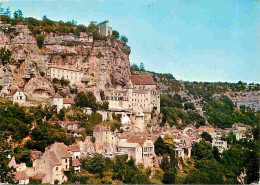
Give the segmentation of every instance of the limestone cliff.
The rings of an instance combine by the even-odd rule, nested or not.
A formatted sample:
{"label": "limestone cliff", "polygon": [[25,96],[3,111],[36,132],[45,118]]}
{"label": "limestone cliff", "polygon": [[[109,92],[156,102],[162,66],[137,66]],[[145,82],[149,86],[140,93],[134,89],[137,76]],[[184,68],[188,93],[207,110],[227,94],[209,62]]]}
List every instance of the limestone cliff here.
{"label": "limestone cliff", "polygon": [[49,96],[55,92],[50,81],[47,76],[43,77],[40,76],[40,72],[46,72],[50,64],[60,65],[81,70],[83,71],[83,79],[89,83],[76,84],[80,89],[85,90],[90,89],[95,91],[101,89],[107,89],[113,87],[119,88],[124,85],[128,80],[130,72],[130,65],[129,60],[130,48],[122,43],[115,41],[108,40],[106,41],[94,41],[88,36],[83,34],[77,35],[70,34],[68,35],[60,35],[50,34],[45,37],[43,47],[39,50],[36,39],[27,27],[22,25],[13,26],[1,24],[0,27],[0,48],[5,47],[12,51],[13,63],[6,66],[0,66],[0,86],[11,88],[21,88],[33,97],[44,98]]}

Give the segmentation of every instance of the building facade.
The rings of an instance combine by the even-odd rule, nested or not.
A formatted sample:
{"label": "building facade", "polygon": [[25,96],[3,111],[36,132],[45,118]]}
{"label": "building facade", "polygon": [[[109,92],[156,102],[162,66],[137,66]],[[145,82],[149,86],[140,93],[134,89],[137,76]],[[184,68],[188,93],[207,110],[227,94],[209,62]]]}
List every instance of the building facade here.
{"label": "building facade", "polygon": [[68,80],[71,84],[80,83],[81,81],[82,75],[83,77],[83,72],[77,69],[69,68],[60,66],[52,65],[48,67],[48,76],[52,79],[56,78],[57,79],[61,80],[62,79]]}

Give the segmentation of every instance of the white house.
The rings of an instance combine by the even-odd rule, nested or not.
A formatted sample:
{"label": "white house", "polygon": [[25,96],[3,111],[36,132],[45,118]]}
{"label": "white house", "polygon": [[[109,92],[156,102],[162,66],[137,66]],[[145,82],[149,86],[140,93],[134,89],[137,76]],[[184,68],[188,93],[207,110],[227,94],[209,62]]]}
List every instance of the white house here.
{"label": "white house", "polygon": [[58,94],[57,93],[53,95],[50,100],[50,105],[53,106],[57,106],[57,111],[59,112],[63,107],[63,97],[62,97]]}
{"label": "white house", "polygon": [[82,75],[83,77],[83,72],[77,69],[67,67],[52,65],[48,67],[50,68],[49,69],[48,74],[52,80],[53,79],[56,78],[60,80],[60,79],[64,78],[62,79],[68,80],[71,84],[80,83],[81,81]]}
{"label": "white house", "polygon": [[10,98],[13,103],[14,105],[14,103],[23,104],[25,103],[27,98],[23,91],[22,91],[19,89],[14,89],[16,90],[12,90],[9,94],[8,97]]}

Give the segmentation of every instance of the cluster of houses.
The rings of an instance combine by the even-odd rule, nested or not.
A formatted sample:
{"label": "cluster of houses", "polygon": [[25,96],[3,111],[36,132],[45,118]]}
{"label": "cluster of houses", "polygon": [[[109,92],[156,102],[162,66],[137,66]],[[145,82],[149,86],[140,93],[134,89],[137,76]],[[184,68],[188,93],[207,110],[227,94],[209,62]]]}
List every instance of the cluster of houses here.
{"label": "cluster of houses", "polygon": [[44,183],[48,183],[52,184],[56,183],[61,183],[67,181],[67,177],[64,172],[73,170],[74,174],[80,172],[81,168],[81,164],[79,160],[81,156],[80,149],[78,145],[73,145],[67,146],[63,143],[55,142],[55,143],[45,148],[44,154],[40,151],[32,151],[30,157],[33,164],[32,167],[26,167],[25,163],[17,164],[13,156],[11,160],[8,165],[10,168],[12,167],[16,169],[16,171],[14,174],[14,180],[19,184],[29,184],[29,177],[41,180],[43,184]]}
{"label": "cluster of houses", "polygon": [[116,90],[114,89],[110,91],[106,92],[105,100],[109,102],[109,110],[107,111],[113,112],[118,115],[124,118],[123,124],[125,130],[132,130],[141,132],[145,130],[147,125],[151,123],[152,117],[152,113],[160,113],[160,92],[157,85],[153,79],[153,77],[149,75],[130,75],[129,80],[125,87],[121,90]]}
{"label": "cluster of houses", "polygon": [[[260,110],[260,91],[251,91],[247,92],[227,92],[222,94],[225,95],[229,97],[237,108],[241,108],[239,107],[244,106],[251,109],[256,111]],[[218,97],[222,95],[220,94],[215,94],[214,97]]]}

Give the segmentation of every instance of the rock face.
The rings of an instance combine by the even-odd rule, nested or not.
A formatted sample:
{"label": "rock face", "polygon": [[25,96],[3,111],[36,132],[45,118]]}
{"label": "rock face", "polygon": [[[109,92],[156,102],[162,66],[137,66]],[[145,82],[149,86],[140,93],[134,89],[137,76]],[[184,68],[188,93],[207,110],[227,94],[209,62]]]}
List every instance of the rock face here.
{"label": "rock face", "polygon": [[[25,25],[18,25],[14,27],[2,24],[0,27],[0,48],[5,47],[12,51],[12,57],[15,62],[6,66],[0,66],[0,86],[4,87],[6,83],[11,84],[11,88],[15,88],[18,87],[29,93],[34,97],[42,98],[47,97],[54,92],[52,85],[47,77],[41,78],[40,76],[40,72],[45,72],[46,73],[50,64],[65,66],[71,68],[78,69],[83,71],[83,79],[89,83],[79,84],[78,85],[83,91],[88,89],[96,91],[101,89],[116,88],[120,88],[125,85],[128,80],[130,72],[130,65],[129,60],[130,48],[117,41],[93,41],[93,37],[81,33],[79,36],[71,34],[67,35],[60,35],[50,34],[45,37],[43,47],[39,50],[36,39]],[[7,71],[3,69],[7,67]]]}

